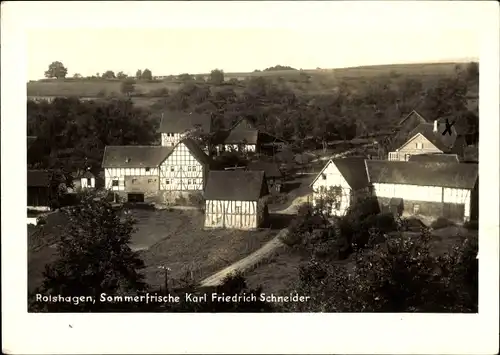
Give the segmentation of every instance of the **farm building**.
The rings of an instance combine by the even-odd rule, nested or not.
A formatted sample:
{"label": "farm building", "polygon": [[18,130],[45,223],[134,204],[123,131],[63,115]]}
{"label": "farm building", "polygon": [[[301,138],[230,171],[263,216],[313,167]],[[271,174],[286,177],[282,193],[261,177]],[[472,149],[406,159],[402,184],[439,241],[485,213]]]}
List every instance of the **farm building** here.
{"label": "farm building", "polygon": [[419,162],[379,161],[374,160],[365,160],[369,180],[382,210],[387,210],[397,203],[401,208],[401,214],[406,216],[413,215],[435,218],[442,217],[459,222],[471,220],[477,220],[478,212],[478,164]]}
{"label": "farm building", "polygon": [[451,126],[451,135],[447,133],[442,135],[444,128],[439,129],[439,123],[436,119],[433,123],[422,123],[409,134],[410,138],[399,148],[394,151],[389,153],[388,160],[393,161],[408,161],[409,157],[413,155],[428,154],[434,154],[453,153],[461,156],[465,147],[465,140],[463,136],[458,137],[455,128]]}
{"label": "farm building", "polygon": [[211,124],[211,116],[194,113],[172,112],[170,113],[162,114],[160,125],[158,131],[161,135],[161,146],[169,146],[173,147],[185,137],[190,134],[194,134],[198,133],[203,134],[210,134],[212,129]]}
{"label": "farm building", "polygon": [[460,163],[459,158],[457,154],[423,154],[419,155],[413,155],[409,157],[408,161],[413,162],[425,162],[448,163]]}
{"label": "farm building", "polygon": [[279,164],[274,162],[267,162],[258,161],[254,162],[248,163],[247,170],[252,171],[264,171],[266,180],[269,190],[275,192],[280,192],[283,182],[283,175],[279,168]]}
{"label": "farm building", "polygon": [[265,175],[263,171],[246,171],[237,170],[233,171],[209,171],[206,188],[204,193],[205,203],[205,227],[212,228],[254,229],[260,227],[266,222],[268,213],[267,206],[264,198],[268,193],[268,188],[265,179]]}
{"label": "farm building", "polygon": [[224,151],[255,152],[261,152],[261,151],[273,153],[280,151],[284,146],[286,142],[281,139],[264,132],[260,131],[251,123],[246,119],[241,119],[230,129],[220,131],[214,136],[213,141],[217,154],[219,154]]}
{"label": "farm building", "polygon": [[50,203],[55,193],[54,189],[52,187],[51,181],[52,177],[51,172],[43,170],[27,170],[27,207],[29,210],[46,211],[50,211]]}
{"label": "farm building", "polygon": [[316,177],[311,184],[313,192],[313,204],[317,205],[324,202],[326,197],[332,198],[331,214],[337,216],[341,216],[345,214],[349,207],[355,203],[358,199],[369,196],[371,191],[366,169],[364,158],[355,157],[330,160]]}
{"label": "farm building", "polygon": [[173,146],[106,146],[102,166],[105,170],[105,187],[110,190],[125,193],[130,201],[140,202],[149,197],[157,197],[159,191],[170,192],[201,192],[204,187],[210,163],[210,159],[192,139],[184,139]]}

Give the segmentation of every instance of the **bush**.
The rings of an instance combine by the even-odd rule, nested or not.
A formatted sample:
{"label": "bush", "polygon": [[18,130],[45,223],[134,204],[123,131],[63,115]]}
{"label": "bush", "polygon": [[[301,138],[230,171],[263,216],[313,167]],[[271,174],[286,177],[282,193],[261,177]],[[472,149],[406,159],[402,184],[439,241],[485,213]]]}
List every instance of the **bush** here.
{"label": "bush", "polygon": [[200,208],[203,208],[205,204],[205,201],[202,195],[200,194],[190,194],[188,200],[189,205]]}
{"label": "bush", "polygon": [[440,217],[432,223],[431,226],[432,229],[439,229],[457,225],[455,223],[443,217]]}

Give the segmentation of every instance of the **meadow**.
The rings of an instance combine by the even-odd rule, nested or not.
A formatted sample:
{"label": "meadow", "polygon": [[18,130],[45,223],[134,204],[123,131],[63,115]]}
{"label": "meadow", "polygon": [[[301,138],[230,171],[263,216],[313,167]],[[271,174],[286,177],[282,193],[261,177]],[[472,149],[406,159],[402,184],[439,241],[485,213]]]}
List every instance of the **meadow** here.
{"label": "meadow", "polygon": [[[452,75],[455,71],[456,65],[461,63],[423,63],[417,64],[383,65],[333,69],[264,71],[247,73],[225,73],[225,81],[233,79],[240,81],[254,77],[282,78],[292,87],[299,90],[317,91],[328,90],[342,82],[355,86],[365,84],[367,80],[381,76],[388,76],[394,79],[399,77],[410,78],[420,78],[425,81],[433,81],[439,77]],[[101,96],[120,95],[120,89],[121,81],[117,79],[79,79],[67,78],[65,79],[45,79],[37,81],[31,81],[27,83],[27,96],[32,97],[75,96],[92,98]],[[138,80],[135,86],[137,94],[151,96],[163,89],[170,91],[175,90],[182,86],[185,82],[166,80]],[[210,74],[200,74],[205,77]],[[307,81],[304,77],[310,77]],[[234,86],[239,86],[234,84],[228,84]]]}

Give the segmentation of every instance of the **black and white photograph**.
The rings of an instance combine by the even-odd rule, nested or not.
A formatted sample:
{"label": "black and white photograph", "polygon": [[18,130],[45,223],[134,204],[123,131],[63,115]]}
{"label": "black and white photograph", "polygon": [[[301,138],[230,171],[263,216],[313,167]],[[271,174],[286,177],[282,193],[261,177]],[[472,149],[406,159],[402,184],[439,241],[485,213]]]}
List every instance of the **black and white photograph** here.
{"label": "black and white photograph", "polygon": [[[55,339],[79,339],[74,353],[95,353],[100,348],[84,343],[107,339],[96,329],[112,318],[133,328],[113,336],[115,343],[105,345],[110,352],[270,352],[277,351],[337,353],[495,353],[498,344],[498,258],[498,42],[498,9],[485,2],[270,2],[43,2],[2,4],[2,29],[21,36],[22,52],[10,54],[16,39],[2,35],[2,44],[9,57],[2,56],[2,70],[20,65],[2,81],[2,212],[2,242],[17,243],[16,252],[5,243],[1,264],[16,285],[16,301],[27,320],[36,317],[37,327],[53,327]],[[384,333],[396,343],[400,334],[432,333],[432,340],[421,335],[407,343],[383,346],[382,337],[363,345],[364,332]],[[29,351],[21,339],[32,335],[18,326],[3,351],[14,354]],[[166,336],[185,329],[184,344],[150,343],[162,326]],[[238,334],[239,343],[206,345],[209,338],[218,336],[216,326]],[[284,343],[265,348],[263,343],[241,348],[243,343],[258,343],[271,332],[279,333]],[[143,347],[122,348],[152,326],[157,329],[145,335]],[[41,321],[49,317],[71,317],[52,326]],[[350,345],[334,344],[333,338],[349,334]],[[314,319],[327,328],[316,331],[306,321]],[[462,323],[472,331],[443,329],[444,323],[455,329]],[[316,340],[301,339],[297,326]],[[381,325],[393,315],[401,324]],[[47,352],[69,351],[47,345]],[[15,291],[3,281],[3,293]],[[88,324],[79,326],[80,315]]]}

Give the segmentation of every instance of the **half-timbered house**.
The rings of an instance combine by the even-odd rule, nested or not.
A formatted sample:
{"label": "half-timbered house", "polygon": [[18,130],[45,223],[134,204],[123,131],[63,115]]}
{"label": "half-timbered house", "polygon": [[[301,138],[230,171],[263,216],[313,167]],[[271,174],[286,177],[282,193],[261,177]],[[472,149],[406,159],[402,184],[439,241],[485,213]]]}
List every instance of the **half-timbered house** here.
{"label": "half-timbered house", "polygon": [[75,190],[79,190],[94,189],[96,186],[96,182],[95,175],[91,172],[89,170],[85,171],[79,171],[72,174],[73,182],[73,189]]}
{"label": "half-timbered house", "polygon": [[419,113],[415,110],[413,110],[401,119],[398,123],[397,127],[397,131],[392,140],[393,144],[394,144],[393,148],[399,147],[411,137],[407,136],[417,127],[421,124],[427,123],[427,120]]}
{"label": "half-timbered house", "polygon": [[365,160],[369,180],[373,187],[373,191],[379,203],[381,210],[390,210],[391,201],[398,199],[402,208],[401,212],[403,216],[417,215],[435,219],[442,217],[459,222],[471,220],[477,220],[478,210],[478,164],[448,163],[422,162],[412,162]]}
{"label": "half-timbered house", "polygon": [[400,147],[394,151],[389,153],[388,160],[395,161],[408,161],[409,157],[413,155],[428,154],[438,154],[449,153],[461,156],[465,147],[465,142],[462,136],[457,139],[457,133],[453,126],[451,128],[451,134],[443,134],[444,128],[445,127],[439,128],[439,123],[436,119],[433,123],[422,123],[409,134],[410,138]]}
{"label": "half-timbered house", "polygon": [[278,163],[274,162],[255,161],[251,162],[247,165],[247,170],[252,171],[263,171],[265,174],[265,176],[268,187],[271,192],[275,192],[280,193],[283,182],[283,175],[281,171]]}
{"label": "half-timbered house", "polygon": [[[105,170],[105,185],[108,190],[125,193],[130,200],[140,201],[151,198],[158,199],[158,192],[202,192],[205,185],[207,173],[210,167],[210,158],[206,155],[195,141],[191,139],[184,139],[173,146],[109,146],[105,148],[104,156],[102,165]],[[162,200],[169,199],[175,194],[164,194]]]}
{"label": "half-timbered house", "polygon": [[163,113],[158,131],[161,135],[161,146],[174,146],[184,138],[188,136],[193,136],[205,134],[211,134],[211,116],[194,113],[175,112]]}
{"label": "half-timbered house", "polygon": [[344,215],[350,207],[360,199],[370,195],[370,185],[368,179],[364,158],[360,157],[350,157],[352,158],[334,159],[327,162],[327,163],[311,184],[313,192],[313,204],[316,205],[328,201],[324,208],[328,207],[332,210],[328,211],[331,215],[338,216]]}
{"label": "half-timbered house", "polygon": [[249,171],[236,170],[232,171],[209,171],[206,188],[204,193],[204,197],[206,201],[205,210],[205,227],[213,228],[255,229],[260,227],[265,223],[268,212],[266,203],[264,198],[268,193],[268,189],[263,171]]}

